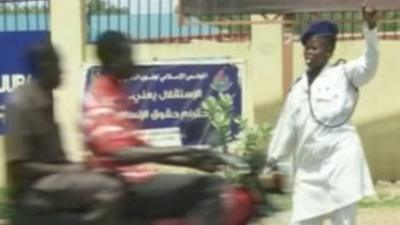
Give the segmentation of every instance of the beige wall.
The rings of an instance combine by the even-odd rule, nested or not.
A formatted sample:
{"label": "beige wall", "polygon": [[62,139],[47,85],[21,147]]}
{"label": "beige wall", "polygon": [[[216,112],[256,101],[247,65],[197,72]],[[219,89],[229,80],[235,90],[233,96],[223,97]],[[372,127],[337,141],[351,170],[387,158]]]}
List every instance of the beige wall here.
{"label": "beige wall", "polygon": [[86,20],[84,9],[85,1],[79,0],[51,0],[51,18],[50,22],[51,36],[53,43],[58,47],[63,60],[63,84],[56,94],[58,104],[56,105],[57,113],[57,118],[62,128],[62,136],[65,141],[65,146],[68,156],[73,160],[80,160],[82,151],[82,142],[80,138],[77,121],[78,121],[80,109],[79,104],[79,98],[81,94],[82,62],[84,61],[85,51],[84,47],[86,34],[85,30]]}
{"label": "beige wall", "polygon": [[[251,42],[232,43],[197,42],[190,44],[172,44],[166,45],[152,44],[137,46],[137,52],[136,57],[138,61],[147,61],[217,58],[226,58],[243,61],[245,65],[245,116],[255,122],[267,121],[274,122],[279,112],[283,98],[282,93],[282,29],[279,24],[253,25]],[[375,178],[394,179],[400,177],[400,160],[398,147],[400,140],[400,104],[395,100],[399,93],[400,77],[396,71],[400,71],[400,64],[393,49],[400,49],[400,41],[383,41],[380,48],[382,53],[381,64],[376,79],[362,89],[362,96],[354,120],[359,128],[366,148],[366,154],[371,165],[372,172]],[[82,152],[81,138],[77,129],[77,122],[79,118],[79,106],[81,89],[84,78],[82,68],[83,63],[94,63],[95,59],[93,51],[93,46],[87,45],[83,39],[85,33],[79,28],[85,26],[85,19],[82,12],[83,1],[73,0],[52,0],[51,26],[53,41],[61,48],[65,64],[65,84],[56,95],[60,101],[57,112],[64,132],[64,138],[68,152],[72,159],[79,160]],[[335,58],[339,56],[349,59],[356,57],[362,51],[362,43],[358,41],[347,41],[339,44]],[[302,59],[302,47],[296,42],[294,48],[294,74],[298,74],[305,68]],[[4,176],[0,176],[0,186],[4,184]],[[3,139],[0,137],[0,146],[2,146]],[[260,18],[253,17],[254,21]]]}
{"label": "beige wall", "polygon": [[[281,27],[276,24],[268,25],[258,25],[253,27],[252,39],[251,43],[222,44],[218,43],[202,43],[167,45],[138,45],[136,58],[140,61],[167,60],[217,58],[243,59],[246,66],[246,102],[245,115],[256,122],[265,121],[274,122],[279,112],[283,98],[282,93],[282,63]],[[400,63],[396,63],[397,59],[396,53],[392,49],[400,49],[400,41],[381,41],[380,47],[381,53],[381,61],[378,72],[374,80],[361,89],[361,97],[353,119],[359,129],[374,178],[392,180],[400,178],[400,170],[394,166],[400,161],[400,152],[396,146],[400,146],[400,139],[396,138],[400,133],[400,104],[394,104],[393,99],[400,94],[400,76],[395,72],[400,70]],[[356,41],[345,41],[339,43],[332,62],[338,58],[353,59],[360,55],[363,49],[363,40]],[[294,47],[294,74],[299,74],[305,69],[302,55],[302,46],[296,41]],[[94,62],[93,46],[87,46],[87,61]]]}
{"label": "beige wall", "polygon": [[[272,121],[276,116],[278,111],[276,102],[283,98],[282,79],[282,26],[277,23],[276,24],[260,25],[254,25],[252,28],[252,33],[251,52],[249,56],[249,62],[248,67],[250,68],[251,72],[247,78],[251,84],[251,89],[247,94],[252,96],[254,108],[255,122]],[[252,20],[258,20],[258,17],[253,16]]]}
{"label": "beige wall", "polygon": [[[253,27],[252,34],[252,41],[240,43],[222,43],[197,41],[190,44],[138,44],[135,49],[136,52],[135,57],[138,62],[142,61],[146,62],[153,61],[173,60],[218,59],[225,59],[242,60],[245,66],[245,85],[244,90],[246,90],[245,96],[244,115],[251,121],[257,120],[256,115],[266,114],[266,105],[274,103],[282,97],[281,78],[281,60],[282,56],[281,51],[281,27],[278,23],[274,25],[258,25]],[[94,48],[91,44],[86,47],[87,53],[86,62],[91,63],[96,63]],[[252,19],[259,19],[257,16]]]}

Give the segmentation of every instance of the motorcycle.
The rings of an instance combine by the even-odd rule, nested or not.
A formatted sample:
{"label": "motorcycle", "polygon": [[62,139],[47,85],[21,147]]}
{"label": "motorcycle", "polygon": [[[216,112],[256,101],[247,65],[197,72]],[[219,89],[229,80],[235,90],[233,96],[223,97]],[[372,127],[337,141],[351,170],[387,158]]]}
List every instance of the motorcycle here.
{"label": "motorcycle", "polygon": [[[268,192],[278,193],[282,191],[284,185],[283,176],[274,167],[269,174],[258,175],[251,172],[251,166],[246,161],[235,155],[218,151],[209,147],[187,146],[181,146],[179,147],[137,147],[119,152],[110,157],[91,155],[86,160],[91,167],[96,168],[111,168],[117,165],[130,165],[150,161],[168,164],[176,166],[184,166],[193,168],[207,172],[215,172],[221,169],[229,167],[238,171],[241,171],[249,177],[256,177],[257,189],[240,185],[229,184],[225,186],[220,196],[223,208],[222,215],[224,225],[247,225],[251,220],[260,215],[259,211],[260,205],[266,204],[263,197],[263,193]],[[187,225],[190,223],[183,218],[163,218],[151,221],[146,221],[146,224],[157,225]],[[164,159],[172,156],[180,157],[181,161],[176,161],[172,162]],[[151,156],[146,156],[142,154],[144,152],[157,152]]]}

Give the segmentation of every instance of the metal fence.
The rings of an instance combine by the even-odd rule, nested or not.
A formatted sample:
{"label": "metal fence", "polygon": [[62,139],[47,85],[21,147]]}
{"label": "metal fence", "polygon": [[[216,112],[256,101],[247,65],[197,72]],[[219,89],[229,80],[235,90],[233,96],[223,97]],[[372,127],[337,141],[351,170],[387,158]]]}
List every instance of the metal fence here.
{"label": "metal fence", "polygon": [[[362,37],[361,26],[362,28],[362,17],[360,12],[350,11],[352,12],[334,12],[312,13],[299,13],[292,15],[294,21],[293,32],[299,36],[307,27],[311,22],[318,20],[328,20],[335,21],[338,25],[340,33],[338,38],[341,40],[349,40],[358,39]],[[381,11],[379,17],[379,30],[381,35],[383,39],[400,39],[400,11]]]}
{"label": "metal fence", "polygon": [[49,30],[49,4],[48,0],[21,0],[17,1],[0,1],[0,32],[5,31],[34,31]]}
{"label": "metal fence", "polygon": [[[178,0],[87,0],[88,34],[88,41],[91,42],[95,41],[99,34],[107,30],[117,30],[123,32],[136,42],[159,43],[175,43],[190,42],[194,40],[238,41],[248,40],[250,35],[250,25],[215,25],[207,24],[207,22],[216,19],[220,20],[225,18],[221,16],[207,15],[199,17],[183,17],[179,16]],[[250,16],[229,16],[229,19],[236,19],[238,20],[247,18]]]}

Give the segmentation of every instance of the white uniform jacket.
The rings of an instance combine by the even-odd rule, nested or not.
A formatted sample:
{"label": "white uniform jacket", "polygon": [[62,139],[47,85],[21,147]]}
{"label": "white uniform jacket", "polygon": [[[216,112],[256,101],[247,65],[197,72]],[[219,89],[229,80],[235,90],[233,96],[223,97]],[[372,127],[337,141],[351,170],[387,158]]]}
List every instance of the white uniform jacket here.
{"label": "white uniform jacket", "polygon": [[[307,77],[304,73],[293,87],[287,98],[273,135],[268,151],[268,158],[278,160],[293,153],[295,168],[293,202],[293,221],[296,222],[308,219],[328,213],[358,201],[364,196],[373,195],[374,191],[368,167],[360,140],[355,127],[348,121],[340,126],[333,128],[323,126],[316,121],[311,114],[313,112],[318,120],[328,124],[339,124],[347,119],[350,115],[357,98],[357,92],[355,87],[359,87],[371,80],[376,72],[378,63],[378,35],[376,30],[370,30],[364,25],[364,36],[366,40],[366,48],[361,57],[347,63],[331,67],[326,66],[311,85],[310,94]],[[313,109],[311,112],[309,100]]]}

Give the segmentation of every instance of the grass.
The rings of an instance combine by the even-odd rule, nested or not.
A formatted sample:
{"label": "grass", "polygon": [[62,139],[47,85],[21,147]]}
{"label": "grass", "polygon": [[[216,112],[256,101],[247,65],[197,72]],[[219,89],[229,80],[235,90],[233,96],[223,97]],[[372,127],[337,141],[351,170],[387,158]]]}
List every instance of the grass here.
{"label": "grass", "polygon": [[[359,202],[358,206],[361,208],[400,208],[400,184],[382,183],[378,183],[375,187],[377,195],[369,198],[365,198]],[[285,211],[291,209],[292,201],[290,193],[283,195],[268,195],[267,198],[271,203],[275,207],[280,211]]]}
{"label": "grass", "polygon": [[267,195],[267,201],[268,201],[276,208],[280,211],[284,211],[292,209],[291,208],[292,203],[291,196],[286,194],[281,195],[277,194],[270,194],[272,195]]}
{"label": "grass", "polygon": [[1,189],[0,187],[0,219],[8,218],[10,214],[10,207],[8,207],[7,200],[7,191],[5,189]]}
{"label": "grass", "polygon": [[359,207],[364,208],[400,208],[400,195],[384,193],[378,191],[376,196],[368,198],[363,199],[359,204]]}
{"label": "grass", "polygon": [[400,210],[400,198],[395,198],[397,199],[392,199],[380,201],[376,201],[364,200],[359,203],[359,207],[362,208],[399,208]]}
{"label": "grass", "polygon": [[400,183],[394,183],[378,181],[379,182],[375,185],[376,195],[376,196],[368,198],[363,199],[358,205],[362,208],[400,208]]}

